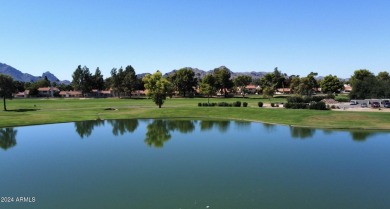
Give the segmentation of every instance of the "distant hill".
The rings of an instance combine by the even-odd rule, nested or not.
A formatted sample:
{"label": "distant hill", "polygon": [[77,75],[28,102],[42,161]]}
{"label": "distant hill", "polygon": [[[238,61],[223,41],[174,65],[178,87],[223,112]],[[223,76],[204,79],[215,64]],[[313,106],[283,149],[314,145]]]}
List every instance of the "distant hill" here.
{"label": "distant hill", "polygon": [[70,81],[66,80],[61,81],[53,74],[48,71],[43,73],[41,76],[34,76],[30,74],[22,72],[9,65],[2,63],[0,63],[0,74],[4,74],[9,76],[13,78],[13,79],[17,81],[28,82],[35,82],[44,78],[47,77],[49,81],[54,82],[68,84],[70,84]]}
{"label": "distant hill", "polygon": [[[241,75],[246,75],[251,76],[253,80],[263,77],[266,74],[270,72],[257,72],[253,71],[249,72],[234,72],[230,71],[231,75],[232,80],[233,79]],[[191,70],[195,73],[195,77],[197,77],[202,78],[208,74],[211,74],[213,71],[214,70],[206,71],[196,68],[186,67],[186,68]],[[178,71],[176,69],[172,71],[164,74],[164,76],[168,76]]]}

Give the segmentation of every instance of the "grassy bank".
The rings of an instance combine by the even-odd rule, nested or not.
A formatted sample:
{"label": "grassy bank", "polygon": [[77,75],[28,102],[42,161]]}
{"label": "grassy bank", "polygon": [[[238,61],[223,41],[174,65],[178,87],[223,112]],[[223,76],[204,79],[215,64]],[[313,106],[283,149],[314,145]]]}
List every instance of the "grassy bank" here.
{"label": "grassy bank", "polygon": [[[157,108],[151,100],[147,99],[123,99],[109,98],[107,99],[21,99],[7,100],[7,111],[0,111],[0,127],[6,127],[41,124],[80,121],[86,120],[107,119],[144,118],[201,118],[224,119],[232,119],[256,121],[271,123],[324,128],[363,129],[386,129],[390,130],[390,113],[380,112],[314,111],[316,110],[289,110],[281,108],[257,108],[257,102],[262,101],[269,107],[269,101],[257,98],[232,98],[228,99],[220,98],[212,98],[209,102],[230,102],[239,101],[248,103],[248,107],[197,107],[198,102],[207,102],[207,99],[202,98],[186,99],[176,98],[167,100],[161,109]],[[274,102],[284,102],[284,98],[278,98],[271,101]],[[104,110],[110,108],[115,110]]]}

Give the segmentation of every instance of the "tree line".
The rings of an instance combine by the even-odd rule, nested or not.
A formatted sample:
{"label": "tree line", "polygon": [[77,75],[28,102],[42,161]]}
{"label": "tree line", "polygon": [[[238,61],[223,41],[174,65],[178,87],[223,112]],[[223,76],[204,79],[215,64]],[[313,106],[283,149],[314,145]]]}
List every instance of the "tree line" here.
{"label": "tree line", "polygon": [[14,93],[29,90],[30,96],[38,96],[38,88],[51,86],[56,87],[62,91],[80,91],[84,96],[88,96],[92,89],[101,90],[111,89],[114,96],[121,97],[131,97],[133,92],[139,90],[145,90],[145,92],[160,108],[167,96],[172,96],[176,94],[185,97],[191,97],[200,94],[209,98],[218,94],[227,98],[232,92],[244,95],[250,92],[245,87],[251,84],[257,86],[256,93],[261,94],[266,98],[272,98],[275,93],[278,89],[288,89],[289,93],[304,96],[311,96],[320,88],[323,93],[328,94],[335,94],[339,93],[343,90],[344,84],[350,84],[352,87],[352,91],[349,95],[351,99],[380,98],[390,98],[390,77],[388,72],[384,71],[375,75],[368,70],[364,69],[356,70],[348,81],[344,81],[334,75],[329,75],[320,80],[317,79],[318,73],[312,72],[302,78],[298,75],[287,75],[276,68],[271,72],[258,79],[252,79],[252,77],[247,75],[241,75],[232,79],[231,72],[227,67],[223,66],[213,69],[212,72],[203,77],[195,74],[192,68],[182,68],[169,75],[164,76],[158,71],[153,74],[147,74],[144,76],[138,76],[133,67],[129,65],[124,68],[113,68],[110,73],[112,75],[105,80],[98,66],[93,74],[92,74],[87,66],[82,67],[80,64],[73,72],[71,85],[67,85],[56,82],[50,82],[47,77],[35,82],[27,82],[13,81],[13,79],[5,75],[0,75],[0,95],[4,101],[4,108],[6,111],[5,98],[11,98]]}

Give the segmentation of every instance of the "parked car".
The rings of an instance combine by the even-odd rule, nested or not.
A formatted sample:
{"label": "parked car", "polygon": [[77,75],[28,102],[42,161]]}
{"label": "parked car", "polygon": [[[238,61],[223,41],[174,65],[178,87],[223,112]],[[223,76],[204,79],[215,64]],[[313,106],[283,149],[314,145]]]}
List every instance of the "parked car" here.
{"label": "parked car", "polygon": [[390,108],[390,102],[385,102],[384,105],[385,108]]}
{"label": "parked car", "polygon": [[389,103],[390,101],[388,100],[382,100],[382,104]]}
{"label": "parked car", "polygon": [[378,102],[372,102],[371,105],[372,108],[379,108],[380,107],[380,103]]}
{"label": "parked car", "polygon": [[368,107],[367,103],[363,103],[362,102],[361,107],[364,108]]}

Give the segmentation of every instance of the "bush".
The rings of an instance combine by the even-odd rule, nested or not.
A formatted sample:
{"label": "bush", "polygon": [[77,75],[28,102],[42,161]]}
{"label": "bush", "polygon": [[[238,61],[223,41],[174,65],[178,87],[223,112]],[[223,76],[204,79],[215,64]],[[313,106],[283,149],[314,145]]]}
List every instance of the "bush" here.
{"label": "bush", "polygon": [[309,109],[320,110],[327,110],[326,105],[324,102],[311,102],[309,105]]}
{"label": "bush", "polygon": [[271,103],[271,107],[275,107],[275,103]]}
{"label": "bush", "polygon": [[284,104],[284,107],[287,109],[307,109],[308,107],[309,106],[305,103],[296,103],[286,102],[288,103]]}
{"label": "bush", "polygon": [[342,98],[336,98],[335,101],[340,102],[349,102],[349,99],[348,98],[344,98],[340,97]]}
{"label": "bush", "polygon": [[229,106],[229,104],[225,102],[220,102],[216,105],[218,106],[223,107]]}
{"label": "bush", "polygon": [[258,102],[258,107],[263,107],[263,102]]}
{"label": "bush", "polygon": [[304,101],[304,99],[302,97],[298,96],[292,96],[287,98],[287,103],[303,103]]}
{"label": "bush", "polygon": [[237,107],[241,107],[241,102],[239,101],[235,101],[237,102],[233,102],[232,105],[232,106]]}
{"label": "bush", "polygon": [[201,105],[202,107],[202,103],[198,103],[199,108]]}
{"label": "bush", "polygon": [[203,103],[203,106],[209,106],[209,104],[207,103]]}
{"label": "bush", "polygon": [[243,102],[243,107],[247,107],[248,105],[248,103],[247,102]]}

